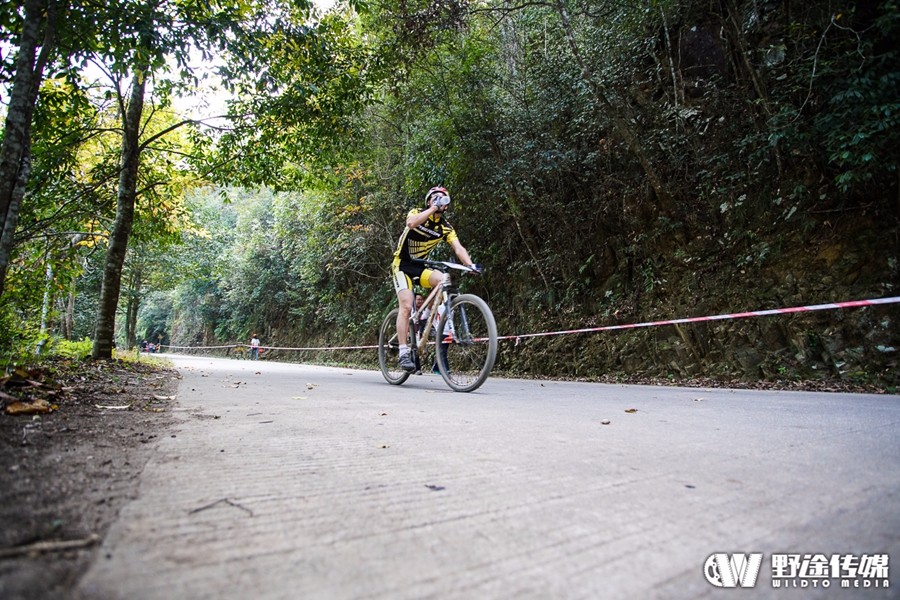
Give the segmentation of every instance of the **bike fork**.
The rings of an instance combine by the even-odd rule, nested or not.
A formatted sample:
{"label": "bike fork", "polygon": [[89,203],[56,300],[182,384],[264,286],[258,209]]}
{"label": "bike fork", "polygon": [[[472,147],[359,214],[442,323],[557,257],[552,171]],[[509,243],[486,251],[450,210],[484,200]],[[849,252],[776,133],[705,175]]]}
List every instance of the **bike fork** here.
{"label": "bike fork", "polygon": [[[409,319],[409,336],[410,355],[413,361],[418,364],[418,342],[416,325],[414,317]],[[415,316],[415,311],[413,313]]]}
{"label": "bike fork", "polygon": [[455,314],[451,316],[449,310],[447,311],[448,317],[454,319],[460,326],[458,330],[454,327],[456,342],[464,341],[468,339],[469,335],[469,328],[465,308],[461,303],[454,312]]}

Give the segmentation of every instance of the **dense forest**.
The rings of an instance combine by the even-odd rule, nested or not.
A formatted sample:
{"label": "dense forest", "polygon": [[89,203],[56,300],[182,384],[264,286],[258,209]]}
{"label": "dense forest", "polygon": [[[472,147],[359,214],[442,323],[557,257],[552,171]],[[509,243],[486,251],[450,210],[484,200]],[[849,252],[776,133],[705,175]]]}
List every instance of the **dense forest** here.
{"label": "dense forest", "polygon": [[[900,12],[897,0],[546,0],[377,0],[338,4],[324,14],[306,1],[111,0],[105,4],[28,0],[0,8],[5,125],[0,170],[0,215],[4,215],[0,260],[0,348],[8,365],[65,340],[85,340],[96,360],[148,340],[179,346],[215,346],[247,341],[255,331],[269,347],[373,344],[383,315],[396,301],[387,270],[408,209],[421,205],[430,186],[445,185],[453,198],[449,219],[484,274],[462,284],[491,304],[501,336],[898,296],[900,245]],[[900,383],[900,309],[893,305],[501,342],[496,371],[515,375],[629,379],[646,377],[770,380],[844,380],[893,387]],[[271,352],[273,358],[375,365],[374,351]],[[227,103],[198,117],[178,107],[213,86]]]}

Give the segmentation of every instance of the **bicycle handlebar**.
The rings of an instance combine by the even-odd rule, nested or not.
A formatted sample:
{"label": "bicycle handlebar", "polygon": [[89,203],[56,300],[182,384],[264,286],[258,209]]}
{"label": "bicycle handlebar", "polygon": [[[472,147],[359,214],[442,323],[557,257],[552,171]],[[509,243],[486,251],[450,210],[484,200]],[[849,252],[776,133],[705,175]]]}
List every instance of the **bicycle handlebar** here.
{"label": "bicycle handlebar", "polygon": [[480,273],[484,270],[483,268],[479,269],[457,263],[442,261],[435,261],[419,259],[411,259],[411,262],[422,264],[428,268],[438,270],[445,273],[448,269],[451,269],[466,272]]}

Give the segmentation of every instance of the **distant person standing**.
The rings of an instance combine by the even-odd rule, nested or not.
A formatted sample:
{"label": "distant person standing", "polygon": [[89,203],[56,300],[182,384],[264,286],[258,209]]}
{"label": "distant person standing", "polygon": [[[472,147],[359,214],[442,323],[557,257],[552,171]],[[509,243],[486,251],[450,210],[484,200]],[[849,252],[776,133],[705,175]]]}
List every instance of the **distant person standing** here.
{"label": "distant person standing", "polygon": [[251,360],[258,360],[259,356],[260,346],[260,341],[258,337],[256,332],[254,332],[251,339],[250,346],[250,356]]}
{"label": "distant person standing", "polygon": [[[417,337],[421,337],[424,331],[425,326],[430,312],[428,308],[419,315],[417,323]],[[420,294],[416,294],[414,298],[414,310],[419,311],[422,307],[424,300]]]}

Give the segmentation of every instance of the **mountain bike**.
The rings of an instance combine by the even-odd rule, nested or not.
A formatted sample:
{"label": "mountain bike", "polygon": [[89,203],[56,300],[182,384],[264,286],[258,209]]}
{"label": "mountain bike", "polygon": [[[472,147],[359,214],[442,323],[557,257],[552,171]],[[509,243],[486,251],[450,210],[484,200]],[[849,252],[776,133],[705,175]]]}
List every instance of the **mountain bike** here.
{"label": "mountain bike", "polygon": [[[496,358],[498,339],[495,319],[486,302],[474,294],[460,294],[450,275],[451,271],[478,272],[473,268],[451,262],[420,260],[423,266],[444,273],[443,281],[432,290],[420,307],[411,313],[408,344],[414,363],[426,366],[430,363],[424,360],[434,354],[434,361],[442,378],[451,389],[458,392],[470,392],[481,386],[490,374]],[[396,325],[399,309],[395,308],[386,315],[379,332],[378,353],[380,368],[385,379],[392,385],[401,385],[412,374],[398,367],[399,347]],[[425,324],[421,329],[417,326],[422,320]],[[430,342],[432,331],[436,341]]]}

